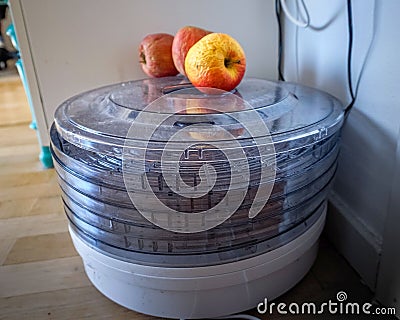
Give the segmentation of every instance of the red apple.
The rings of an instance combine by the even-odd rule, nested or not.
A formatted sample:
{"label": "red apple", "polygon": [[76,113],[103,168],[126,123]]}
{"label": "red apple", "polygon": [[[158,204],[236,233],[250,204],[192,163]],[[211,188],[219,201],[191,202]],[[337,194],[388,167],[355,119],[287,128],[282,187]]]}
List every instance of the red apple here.
{"label": "red apple", "polygon": [[172,35],[164,33],[159,33],[157,34],[152,34],[148,35],[141,41],[139,49],[139,56],[141,65],[143,70],[148,76],[153,77],[158,77],[173,76],[179,74],[174,64],[172,57],[172,43],[174,38]]}
{"label": "red apple", "polygon": [[196,87],[201,91],[206,92],[206,88],[215,88],[230,91],[236,87],[241,81],[244,76],[246,68],[246,60],[244,51],[238,42],[229,35],[221,33],[212,33],[205,36],[192,46],[188,52],[185,61],[185,69],[187,77],[192,83]]}
{"label": "red apple", "polygon": [[172,46],[172,57],[176,68],[182,75],[186,75],[185,70],[185,60],[187,53],[192,46],[198,41],[206,35],[212,32],[197,27],[191,26],[185,26],[177,31],[174,38]]}

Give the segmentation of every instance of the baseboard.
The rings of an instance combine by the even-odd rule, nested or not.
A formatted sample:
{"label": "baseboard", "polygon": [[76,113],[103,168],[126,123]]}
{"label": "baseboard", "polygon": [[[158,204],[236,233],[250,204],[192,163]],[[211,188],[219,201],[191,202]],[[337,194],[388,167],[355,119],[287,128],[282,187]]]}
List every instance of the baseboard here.
{"label": "baseboard", "polygon": [[330,240],[341,254],[342,254],[349,263],[359,274],[361,278],[370,289],[375,293],[382,244],[382,240],[372,233],[362,222],[352,210],[341,201],[341,199],[333,192],[329,199],[329,203],[327,220],[325,232]]}

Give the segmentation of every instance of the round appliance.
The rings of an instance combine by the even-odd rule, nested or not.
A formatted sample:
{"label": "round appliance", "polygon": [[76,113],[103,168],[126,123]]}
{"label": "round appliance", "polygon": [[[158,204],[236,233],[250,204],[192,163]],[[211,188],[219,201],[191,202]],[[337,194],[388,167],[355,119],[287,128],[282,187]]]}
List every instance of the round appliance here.
{"label": "round appliance", "polygon": [[287,291],[303,277],[311,266],[316,256],[318,239],[325,222],[327,195],[336,171],[340,130],[343,120],[342,106],[335,98],[321,91],[295,84],[247,78],[232,93],[193,88],[179,76],[122,83],[83,93],[64,102],[55,112],[55,120],[50,132],[52,152],[73,242],[83,260],[88,277],[105,296],[126,307],[150,315],[173,318],[198,318],[222,316],[253,308],[265,298],[272,299]]}

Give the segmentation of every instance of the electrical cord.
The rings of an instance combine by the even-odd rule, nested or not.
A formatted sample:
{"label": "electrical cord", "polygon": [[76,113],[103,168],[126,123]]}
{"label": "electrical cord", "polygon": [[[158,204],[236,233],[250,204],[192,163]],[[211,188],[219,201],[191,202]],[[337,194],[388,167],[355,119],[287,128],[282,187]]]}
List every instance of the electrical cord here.
{"label": "electrical cord", "polygon": [[351,101],[345,109],[345,118],[347,118],[348,114],[352,108],[355,102],[356,98],[356,94],[353,89],[352,78],[352,62],[353,40],[353,24],[352,9],[352,5],[351,0],[347,0],[347,5],[348,27],[348,41],[347,64],[347,76],[350,98],[351,96]]}
{"label": "electrical cord", "polygon": [[279,0],[275,0],[275,12],[277,20],[278,26],[278,74],[279,80],[284,81],[285,81],[282,70],[282,62],[283,46],[282,31],[282,27],[280,13],[281,13],[280,8],[280,4]]}
{"label": "electrical cord", "polygon": [[289,20],[294,24],[302,28],[307,28],[310,24],[310,19],[308,11],[306,6],[304,2],[304,0],[300,0],[301,5],[303,9],[305,16],[304,21],[301,21],[293,17],[290,12],[286,4],[286,0],[280,0],[280,4],[282,9]]}
{"label": "electrical cord", "polygon": [[[306,17],[304,22],[300,22],[291,15],[286,5],[285,0],[275,0],[275,11],[278,24],[278,72],[279,80],[285,81],[282,70],[283,40],[282,29],[282,25],[280,13],[281,13],[281,8],[290,21],[298,26],[305,28],[309,26],[310,22],[309,14],[306,6],[305,5],[304,0],[300,0]],[[348,88],[351,100],[344,110],[345,118],[347,118],[348,114],[353,107],[356,100],[357,94],[357,89],[355,92],[353,88],[352,75],[352,64],[353,42],[353,23],[352,4],[351,0],[347,0],[348,35],[347,65],[347,74]]]}
{"label": "electrical cord", "polygon": [[283,74],[282,68],[283,52],[283,36],[282,31],[281,8],[285,14],[290,21],[296,25],[303,28],[307,28],[310,24],[310,18],[308,10],[304,2],[304,0],[300,0],[301,5],[303,9],[305,16],[305,21],[301,21],[293,17],[290,12],[286,4],[286,0],[275,0],[275,12],[277,20],[278,26],[278,76],[280,81],[285,81]]}

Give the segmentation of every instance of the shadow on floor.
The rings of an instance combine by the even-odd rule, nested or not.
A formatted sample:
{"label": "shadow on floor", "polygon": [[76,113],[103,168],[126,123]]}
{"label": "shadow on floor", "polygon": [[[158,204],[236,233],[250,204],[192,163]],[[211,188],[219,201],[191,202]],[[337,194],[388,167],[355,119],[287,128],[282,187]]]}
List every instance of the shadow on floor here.
{"label": "shadow on floor", "polygon": [[[321,314],[300,314],[296,315],[292,314],[280,314],[274,307],[274,313],[261,315],[255,310],[248,313],[264,320],[289,319],[300,319],[304,320],[319,319],[336,319],[340,320],[363,319],[385,319],[396,320],[396,317],[392,315],[364,314],[361,307],[366,303],[371,303],[370,311],[375,313],[376,308],[383,308],[374,299],[374,295],[368,287],[362,283],[358,275],[347,262],[336,250],[323,234],[320,241],[319,251],[317,259],[310,272],[304,278],[301,282],[285,294],[275,300],[275,304],[286,303],[286,311],[291,303],[295,303],[301,306],[302,303],[314,303],[318,310],[321,304],[330,300],[335,303],[338,302],[337,298],[338,292],[343,292],[347,294],[347,299],[343,301],[342,314],[340,314],[340,303],[338,306],[338,312],[335,314],[330,314],[327,307],[324,308],[325,312]],[[349,313],[346,315],[346,303],[356,303],[360,304],[360,314],[351,314],[352,308],[348,307]]]}

